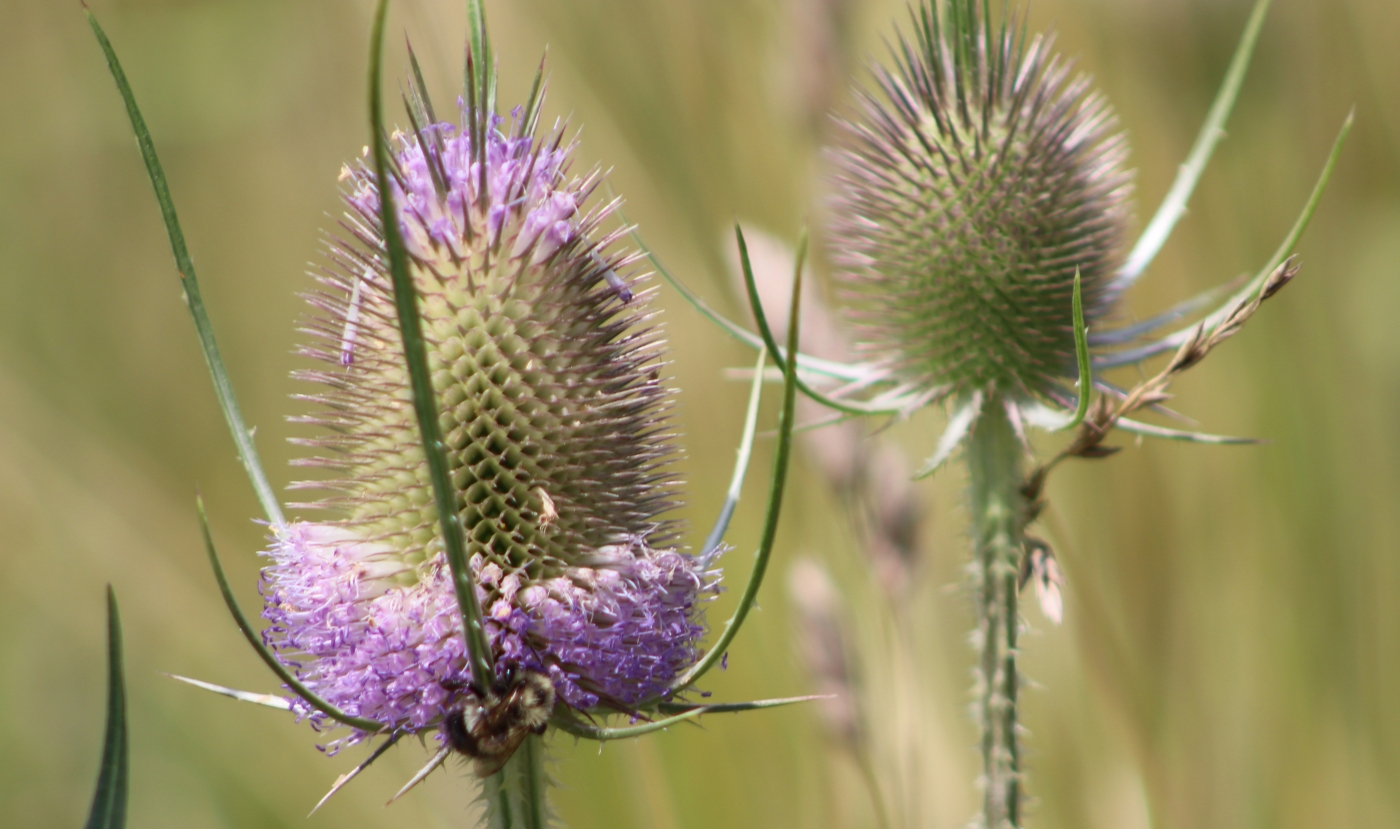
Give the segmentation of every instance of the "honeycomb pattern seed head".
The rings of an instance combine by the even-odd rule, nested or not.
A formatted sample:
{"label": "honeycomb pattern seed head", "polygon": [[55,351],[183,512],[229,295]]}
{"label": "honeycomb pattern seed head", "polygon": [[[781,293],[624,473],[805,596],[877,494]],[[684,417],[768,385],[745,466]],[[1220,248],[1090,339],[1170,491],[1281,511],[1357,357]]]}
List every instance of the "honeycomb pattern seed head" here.
{"label": "honeycomb pattern seed head", "polygon": [[[670,464],[676,453],[666,418],[670,397],[660,378],[663,342],[645,302],[620,276],[634,258],[607,252],[616,239],[598,228],[608,209],[584,210],[600,175],[571,176],[561,127],[545,142],[529,132],[518,109],[509,123],[492,117],[481,149],[474,146],[470,118],[392,137],[392,190],[415,284],[453,488],[498,673],[529,668],[552,678],[561,702],[578,709],[627,706],[657,694],[697,658],[704,600],[716,591],[717,573],[692,557],[667,548],[677,527],[663,517],[677,496]],[[301,442],[317,451],[300,464],[332,470],[331,478],[298,485],[331,493],[305,506],[332,511],[332,520],[294,523],[276,538],[262,583],[269,641],[314,691],[347,712],[412,731],[435,726],[471,681],[403,355],[379,222],[379,185],[370,166],[346,166],[348,241],[333,239],[305,331],[314,342],[302,351],[327,365],[297,374],[320,389],[306,396],[316,412],[296,419],[324,431]]]}
{"label": "honeycomb pattern seed head", "polygon": [[1015,19],[994,28],[981,15],[978,0],[949,0],[941,14],[928,1],[914,11],[915,36],[896,41],[894,69],[875,67],[876,89],[862,91],[860,116],[844,123],[845,143],[834,152],[835,182],[830,240],[839,278],[847,289],[863,350],[892,379],[919,391],[927,399],[995,391],[1014,399],[1047,394],[1075,367],[1072,302],[1074,276],[1080,272],[1087,319],[1101,318],[1115,298],[1131,181],[1123,165],[1127,150],[1109,106],[1039,36],[1025,45]]}

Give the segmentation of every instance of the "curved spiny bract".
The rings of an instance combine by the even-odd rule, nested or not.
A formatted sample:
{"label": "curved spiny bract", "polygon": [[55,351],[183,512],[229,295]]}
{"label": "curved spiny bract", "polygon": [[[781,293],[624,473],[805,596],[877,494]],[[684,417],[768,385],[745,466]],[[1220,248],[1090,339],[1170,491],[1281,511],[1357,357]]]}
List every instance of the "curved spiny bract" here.
{"label": "curved spiny bract", "polygon": [[[412,270],[451,478],[498,676],[533,670],[550,678],[563,705],[623,708],[659,693],[698,657],[702,602],[716,591],[717,573],[671,548],[676,526],[663,517],[677,495],[670,465],[676,454],[666,420],[671,398],[660,380],[664,342],[646,310],[647,292],[634,293],[620,278],[634,257],[608,252],[616,239],[598,227],[612,206],[583,210],[600,176],[569,177],[570,151],[559,129],[545,142],[491,119],[483,148],[473,147],[469,116],[462,124],[436,123],[410,135],[395,134],[391,182]],[[463,695],[492,693],[472,686],[429,474],[419,437],[379,226],[378,181],[362,163],[343,171],[350,211],[341,225],[351,241],[332,239],[303,330],[312,340],[301,352],[330,366],[297,373],[320,390],[304,396],[316,411],[297,420],[320,427],[326,434],[299,442],[319,450],[300,464],[332,470],[332,478],[297,485],[328,492],[310,506],[333,511],[332,521],[294,523],[276,539],[263,580],[269,641],[315,692],[347,711],[411,732],[437,726]]]}
{"label": "curved spiny bract", "polygon": [[836,188],[831,238],[834,262],[854,304],[852,314],[862,347],[887,378],[942,397],[994,391],[1015,400],[1052,394],[1076,366],[1071,300],[1076,271],[1080,273],[1088,319],[1101,318],[1114,300],[1131,182],[1123,164],[1127,150],[1108,105],[1051,50],[1051,40],[1037,37],[1027,46],[1017,38],[1015,20],[994,30],[969,2],[971,22],[943,19],[929,2],[914,12],[915,36],[895,43],[895,69],[875,68],[876,91],[861,91],[860,118],[845,122],[846,142],[834,155]]}

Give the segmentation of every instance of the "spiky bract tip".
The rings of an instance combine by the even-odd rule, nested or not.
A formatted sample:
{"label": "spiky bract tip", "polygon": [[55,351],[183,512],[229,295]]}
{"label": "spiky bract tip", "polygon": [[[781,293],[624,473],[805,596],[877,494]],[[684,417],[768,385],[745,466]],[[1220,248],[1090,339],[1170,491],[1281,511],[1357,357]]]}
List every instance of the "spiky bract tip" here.
{"label": "spiky bract tip", "polygon": [[[466,107],[461,124],[431,123],[392,137],[391,185],[410,262],[457,505],[498,674],[526,669],[548,675],[567,706],[623,708],[657,694],[697,657],[702,605],[718,578],[696,559],[666,548],[677,528],[662,517],[674,500],[673,445],[666,421],[669,394],[659,380],[663,340],[619,273],[635,260],[609,251],[617,237],[599,231],[610,206],[584,211],[600,174],[571,177],[562,126],[542,142],[533,133],[534,113],[515,112],[510,124]],[[307,397],[319,411],[297,420],[326,428],[330,434],[300,441],[320,451],[300,464],[335,470],[334,478],[297,485],[333,493],[308,506],[336,511],[333,521],[293,524],[276,539],[263,580],[270,641],[314,692],[347,712],[410,731],[432,727],[473,686],[403,356],[379,218],[379,186],[371,169],[363,163],[343,170],[350,209],[343,224],[355,241],[332,240],[306,331],[317,341],[302,352],[331,366],[298,374],[323,388]]]}
{"label": "spiky bract tip", "polygon": [[1051,39],[1036,37],[1028,46],[1011,21],[994,28],[981,14],[978,0],[949,0],[941,14],[927,2],[913,12],[915,35],[896,42],[894,70],[875,66],[877,91],[862,91],[860,117],[845,123],[847,140],[835,155],[836,183],[831,240],[834,260],[854,302],[853,316],[867,353],[890,377],[934,398],[990,391],[1017,398],[1050,394],[1075,366],[1072,297],[1075,272],[1082,274],[1084,306],[1090,319],[1103,315],[1114,298],[1131,181],[1123,165],[1127,149],[1108,105],[1051,50]]}

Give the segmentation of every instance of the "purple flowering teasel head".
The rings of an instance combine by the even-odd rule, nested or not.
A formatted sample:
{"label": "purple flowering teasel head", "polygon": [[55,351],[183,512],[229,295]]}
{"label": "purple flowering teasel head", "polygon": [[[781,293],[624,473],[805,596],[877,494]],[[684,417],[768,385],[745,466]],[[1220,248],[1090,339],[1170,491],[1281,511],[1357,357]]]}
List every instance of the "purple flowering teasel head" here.
{"label": "purple flowering teasel head", "polygon": [[[560,703],[575,709],[626,710],[661,693],[699,657],[703,602],[718,590],[708,562],[668,548],[676,527],[662,516],[674,503],[673,448],[665,421],[670,396],[659,380],[662,339],[650,322],[645,293],[635,297],[619,275],[633,258],[608,252],[616,237],[598,229],[611,207],[584,208],[601,175],[572,176],[562,126],[544,141],[535,135],[536,107],[474,129],[466,114],[458,124],[416,118],[413,132],[392,135],[391,188],[416,290],[456,504],[497,675],[531,671],[549,678]],[[291,523],[275,539],[263,577],[265,639],[311,691],[343,711],[408,733],[437,727],[473,683],[428,471],[415,418],[379,221],[379,181],[362,162],[342,170],[349,210],[342,225],[350,239],[333,239],[306,331],[314,340],[302,352],[328,365],[297,374],[322,388],[306,397],[318,410],[297,420],[325,428],[327,433],[301,442],[317,451],[299,464],[334,470],[332,479],[297,485],[331,492],[309,506],[331,511],[330,520]]]}

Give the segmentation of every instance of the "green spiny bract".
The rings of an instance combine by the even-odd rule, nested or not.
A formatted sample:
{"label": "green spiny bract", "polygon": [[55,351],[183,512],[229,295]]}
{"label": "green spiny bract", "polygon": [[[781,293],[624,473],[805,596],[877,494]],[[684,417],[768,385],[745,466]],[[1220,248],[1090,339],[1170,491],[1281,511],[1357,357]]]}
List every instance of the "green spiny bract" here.
{"label": "green spiny bract", "polygon": [[[437,246],[412,260],[430,366],[463,524],[473,548],[509,571],[528,568],[533,578],[558,576],[560,567],[588,563],[588,552],[625,535],[654,535],[658,515],[668,507],[668,478],[662,466],[673,450],[660,424],[667,391],[659,384],[657,356],[663,344],[653,330],[634,330],[641,315],[627,308],[604,276],[620,263],[603,259],[587,236],[599,216],[582,219],[575,239],[548,256],[512,255],[499,242],[457,252]],[[436,553],[440,542],[431,486],[419,441],[389,283],[374,252],[367,258],[340,245],[331,252],[339,267],[321,275],[335,293],[311,297],[329,316],[311,327],[336,350],[308,349],[308,354],[346,365],[343,371],[301,372],[331,388],[315,398],[330,414],[303,419],[337,431],[337,436],[307,442],[337,451],[311,462],[346,471],[342,479],[315,483],[342,491],[318,505],[334,507],[366,537],[389,541],[417,564]],[[352,229],[370,247],[382,245],[363,213]],[[570,192],[581,203],[593,181],[591,175]],[[512,238],[520,229],[506,225],[500,237]],[[357,175],[359,188],[372,188],[371,180]],[[485,224],[479,210],[473,210],[476,228]]]}
{"label": "green spiny bract", "polygon": [[[655,536],[671,487],[663,464],[673,452],[662,422],[667,392],[660,383],[657,356],[664,345],[654,330],[636,330],[640,315],[606,277],[624,264],[599,253],[613,239],[589,240],[602,215],[576,213],[597,180],[596,174],[564,183],[568,153],[556,142],[536,155],[521,147],[519,179],[530,176],[551,190],[541,198],[525,180],[495,199],[471,200],[466,227],[455,244],[437,239],[417,216],[403,217],[433,380],[442,410],[440,420],[470,552],[480,553],[509,573],[524,569],[533,580],[557,576],[563,566],[588,566],[590,552],[626,536]],[[371,251],[365,256],[343,244],[330,251],[337,266],[321,275],[331,291],[309,298],[328,314],[307,329],[335,348],[306,350],[343,368],[300,374],[330,387],[312,399],[329,409],[328,415],[304,418],[339,433],[308,442],[337,451],[310,462],[345,470],[339,480],[315,483],[341,491],[318,505],[337,508],[362,537],[388,542],[415,565],[432,557],[440,547],[438,520],[412,407],[389,281],[378,254],[377,191],[368,170],[353,171],[351,232]],[[528,197],[536,203],[506,208],[503,224],[493,233],[486,216],[502,202]],[[416,142],[400,138],[399,165],[424,164]],[[437,221],[450,221],[452,205],[432,204]],[[546,214],[543,228],[529,228],[531,210]],[[411,184],[404,213],[415,207]]]}
{"label": "green spiny bract", "polygon": [[897,41],[894,70],[875,67],[878,94],[862,92],[862,119],[845,123],[848,140],[836,156],[837,188],[831,236],[833,258],[857,305],[853,313],[865,349],[889,379],[906,384],[927,400],[992,390],[1014,398],[1048,395],[1062,399],[1060,379],[1074,373],[1073,282],[1079,271],[1087,316],[1102,315],[1114,298],[1131,181],[1123,166],[1126,149],[1107,104],[1050,51],[1051,41],[1038,37],[1027,46],[1006,23],[995,31],[979,12],[977,0],[951,0],[941,15],[927,3],[914,12],[915,37]]}

